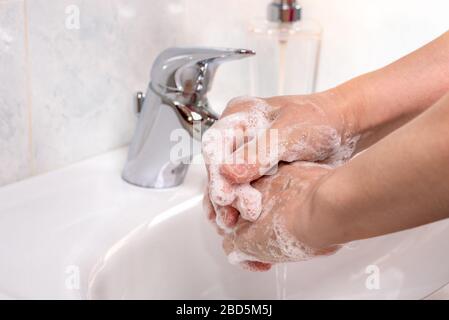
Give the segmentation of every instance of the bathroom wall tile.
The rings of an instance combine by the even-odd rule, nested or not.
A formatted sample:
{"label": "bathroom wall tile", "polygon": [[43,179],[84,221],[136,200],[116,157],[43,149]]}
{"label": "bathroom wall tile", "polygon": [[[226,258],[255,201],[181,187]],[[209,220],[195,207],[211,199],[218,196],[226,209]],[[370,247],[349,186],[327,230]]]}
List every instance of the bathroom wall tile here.
{"label": "bathroom wall tile", "polygon": [[300,0],[304,10],[304,16],[319,21],[323,28],[323,37],[320,68],[318,78],[318,90],[327,89],[358,75],[368,72],[386,65],[424,45],[449,29],[449,19],[447,19],[447,13],[449,9],[449,1],[443,0],[397,0],[393,1],[387,0]]}
{"label": "bathroom wall tile", "polygon": [[[449,9],[449,2],[445,0],[429,0],[424,3],[420,0],[377,0],[297,0],[302,5],[304,18],[317,20],[323,26],[323,37],[317,90],[322,90],[332,87],[353,77],[383,66],[418,48],[449,29],[449,21],[445,15]],[[237,47],[251,47],[245,35],[251,20],[258,17],[264,18],[266,14],[266,7],[270,0],[227,0],[226,2],[206,0],[187,0],[187,9],[186,40],[194,44]],[[224,107],[223,103],[234,96],[250,93],[249,82],[249,60],[221,66],[210,97],[219,110]]]}
{"label": "bathroom wall tile", "polygon": [[[124,145],[130,141],[135,125],[134,101],[135,91],[145,90],[149,77],[150,66],[157,53],[166,47],[177,45],[177,25],[182,22],[183,0],[167,1],[160,0],[34,0],[28,2],[30,37],[32,96],[33,104],[33,152],[37,172],[44,172],[105,151]],[[79,12],[79,29],[76,23]]]}
{"label": "bathroom wall tile", "polygon": [[[137,90],[145,90],[152,61],[162,49],[172,45],[236,47],[250,48],[247,32],[251,19],[264,16],[268,0],[169,0],[0,0],[0,185],[20,179],[34,173],[45,172],[129,143],[136,121],[134,110],[134,95]],[[449,29],[449,22],[445,16],[449,8],[449,2],[444,0],[429,0],[424,4],[419,0],[376,1],[366,0],[301,0],[305,17],[318,20],[324,28],[321,61],[318,79],[318,90],[326,89],[357,75],[380,67],[417,48]],[[214,108],[220,112],[231,97],[250,93],[249,59],[221,65],[209,96]],[[30,66],[26,66],[26,48],[24,38],[24,11],[28,14]],[[27,70],[30,70],[30,92],[27,92]],[[77,9],[79,12],[79,29],[75,27]],[[32,124],[32,140],[28,131],[29,119]]]}
{"label": "bathroom wall tile", "polygon": [[[257,0],[247,0],[243,1],[233,0],[229,0],[225,2],[220,1],[200,0],[186,0],[186,27],[184,33],[184,41],[191,45],[198,46],[207,46],[251,49],[249,42],[248,33],[251,23],[254,17],[264,16],[267,1]],[[219,67],[214,80],[214,84],[210,93],[209,98],[214,109],[220,112],[223,110],[227,101],[236,96],[250,94],[250,58],[247,59],[225,63]]]}
{"label": "bathroom wall tile", "polygon": [[431,296],[426,297],[425,300],[449,300],[449,285],[446,285],[430,295]]}
{"label": "bathroom wall tile", "polygon": [[28,118],[26,68],[26,53],[24,37],[24,18],[23,1],[7,0],[9,1],[0,1],[0,185],[2,185],[16,181],[29,175],[31,171],[31,167],[29,159],[29,145]]}

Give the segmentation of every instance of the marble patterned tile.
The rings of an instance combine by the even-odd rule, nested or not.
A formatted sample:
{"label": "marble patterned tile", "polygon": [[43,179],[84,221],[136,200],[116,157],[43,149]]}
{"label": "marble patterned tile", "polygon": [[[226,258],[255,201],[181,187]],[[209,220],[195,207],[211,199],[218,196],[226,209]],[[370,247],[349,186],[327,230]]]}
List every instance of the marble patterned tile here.
{"label": "marble patterned tile", "polygon": [[6,1],[0,1],[0,186],[19,180],[31,174],[31,166],[29,156],[29,132],[27,95],[26,66],[26,53],[24,37],[24,18],[23,1],[11,0]]}
{"label": "marble patterned tile", "polygon": [[[21,179],[31,174],[45,172],[129,143],[135,126],[134,95],[137,90],[144,90],[148,82],[151,63],[161,50],[173,45],[239,47],[248,47],[247,30],[253,17],[264,17],[267,0],[229,0],[225,2],[211,0],[0,0],[0,185]],[[423,16],[421,1],[399,0],[393,4],[387,0],[380,0],[374,4],[368,0],[342,0],[336,3],[325,0],[302,0],[304,16],[321,21],[324,31],[318,89],[326,89],[354,76],[381,66],[427,42],[449,28],[445,13],[449,7],[448,1],[429,0]],[[249,59],[222,65],[218,71],[209,97],[214,108],[221,112],[226,101],[235,96],[249,94]],[[24,11],[28,15],[30,64],[28,69],[25,64]],[[26,69],[30,71],[30,109],[27,104],[27,90]],[[33,118],[28,119],[30,110]],[[32,131],[28,130],[30,122]]]}
{"label": "marble patterned tile", "polygon": [[[257,17],[264,17],[266,9],[267,1],[255,0],[247,0],[243,1],[235,0],[231,0],[224,2],[220,1],[200,0],[186,0],[186,24],[184,40],[191,45],[198,46],[208,46],[238,48],[252,49],[248,40],[250,24],[253,19]],[[227,101],[236,96],[251,94],[250,77],[250,58],[242,60],[224,63],[217,71],[213,86],[209,96],[213,108],[220,112],[224,109]]]}
{"label": "marble patterned tile", "polygon": [[[300,0],[304,18],[313,19],[319,22],[323,28],[323,38],[318,79],[318,90],[325,90],[351,78],[385,65],[425,44],[449,29],[449,20],[444,16],[449,9],[449,2],[442,0],[430,0],[426,2],[424,12],[422,1],[416,0],[380,0],[376,1],[366,0],[341,0],[337,1],[321,0]],[[229,0],[225,2],[205,0],[187,0],[187,32],[189,41],[202,45],[231,46],[248,46],[244,35],[250,21],[256,17],[265,17],[268,0]],[[246,63],[242,61],[222,68],[217,74],[217,82],[210,97],[217,101],[225,101],[234,95],[244,94],[248,92]]]}
{"label": "marble patterned tile", "polygon": [[379,0],[375,1],[367,0],[341,0],[337,1],[319,0],[301,0],[300,2],[303,7],[304,16],[318,21],[323,26],[323,36],[320,67],[318,77],[318,90],[325,90],[358,75],[380,68],[407,54],[432,40],[449,29],[449,19],[445,16],[449,9],[449,1],[439,0],[429,0],[424,3],[418,0]]}
{"label": "marble patterned tile", "polygon": [[30,34],[31,72],[33,108],[33,135],[34,147],[33,152],[37,172],[45,172],[129,143],[135,127],[134,97],[137,90],[145,90],[149,77],[150,66],[156,55],[165,47],[176,45],[179,38],[178,30],[183,16],[183,1],[145,0],[34,0],[28,2]]}

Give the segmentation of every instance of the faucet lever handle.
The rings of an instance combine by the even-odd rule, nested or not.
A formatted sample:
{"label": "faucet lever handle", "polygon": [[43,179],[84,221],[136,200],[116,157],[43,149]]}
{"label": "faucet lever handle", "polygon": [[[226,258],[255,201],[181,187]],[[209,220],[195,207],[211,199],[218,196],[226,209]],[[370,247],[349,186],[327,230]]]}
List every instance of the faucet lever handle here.
{"label": "faucet lever handle", "polygon": [[154,64],[151,73],[151,79],[154,90],[161,94],[169,92],[176,92],[186,94],[197,94],[202,97],[208,92],[211,87],[213,78],[217,68],[223,62],[240,59],[254,55],[255,51],[244,49],[199,48],[168,48],[159,55]]}

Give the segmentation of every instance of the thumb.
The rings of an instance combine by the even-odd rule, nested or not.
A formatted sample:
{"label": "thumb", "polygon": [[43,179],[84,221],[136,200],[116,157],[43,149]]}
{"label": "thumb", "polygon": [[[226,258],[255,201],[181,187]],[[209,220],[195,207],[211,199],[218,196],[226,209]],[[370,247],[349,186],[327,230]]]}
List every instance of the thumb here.
{"label": "thumb", "polygon": [[280,158],[278,130],[271,128],[264,131],[248,142],[243,145],[230,155],[229,159],[225,163],[220,166],[220,173],[227,178],[230,182],[238,184],[248,183],[255,180],[269,172],[274,167],[278,164]]}
{"label": "thumb", "polygon": [[225,253],[228,259],[231,264],[236,264],[240,265],[243,269],[254,272],[261,272],[270,271],[272,264],[268,263],[250,260],[244,260],[245,255],[240,253],[234,246],[232,236],[228,235],[225,235],[222,245]]}

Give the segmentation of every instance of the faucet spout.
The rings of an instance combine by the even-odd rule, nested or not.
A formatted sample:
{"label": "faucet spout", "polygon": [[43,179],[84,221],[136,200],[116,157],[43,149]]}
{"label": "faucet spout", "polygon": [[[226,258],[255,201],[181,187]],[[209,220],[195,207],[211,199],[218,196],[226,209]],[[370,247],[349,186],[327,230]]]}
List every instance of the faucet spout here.
{"label": "faucet spout", "polygon": [[129,148],[128,159],[122,174],[123,179],[128,182],[139,186],[153,188],[166,188],[176,186],[183,182],[188,166],[193,155],[192,149],[199,149],[198,142],[203,134],[218,118],[218,114],[210,107],[207,97],[207,93],[211,88],[214,75],[219,65],[224,62],[240,59],[254,55],[255,51],[243,49],[201,48],[169,48],[164,51],[156,58],[151,71],[151,78],[143,104],[137,127]]}

